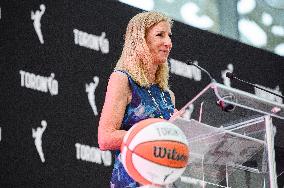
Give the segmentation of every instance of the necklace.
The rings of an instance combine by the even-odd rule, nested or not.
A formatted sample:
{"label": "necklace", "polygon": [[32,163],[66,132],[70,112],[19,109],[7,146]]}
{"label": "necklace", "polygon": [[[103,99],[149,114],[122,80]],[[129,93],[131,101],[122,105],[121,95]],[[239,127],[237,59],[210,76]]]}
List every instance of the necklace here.
{"label": "necklace", "polygon": [[[159,105],[156,100],[152,94],[152,91],[151,93],[150,89],[151,88],[147,89],[148,93],[149,93],[149,95],[151,98],[155,106],[159,113],[159,118],[164,118],[162,114],[162,112]],[[166,103],[167,105],[167,100],[166,102],[164,94],[165,93],[161,92],[162,96],[161,97],[163,102],[167,107]]]}

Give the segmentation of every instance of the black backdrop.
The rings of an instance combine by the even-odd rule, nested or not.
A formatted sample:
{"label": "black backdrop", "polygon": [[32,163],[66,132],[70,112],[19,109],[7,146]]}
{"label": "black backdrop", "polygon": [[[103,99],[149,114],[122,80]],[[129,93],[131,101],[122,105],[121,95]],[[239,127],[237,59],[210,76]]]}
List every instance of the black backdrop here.
{"label": "black backdrop", "polygon": [[[98,149],[97,138],[97,127],[104,99],[108,78],[114,67],[122,49],[124,35],[127,23],[132,16],[142,11],[115,1],[83,1],[75,0],[69,1],[34,0],[30,1],[1,1],[0,38],[1,103],[0,136],[0,187],[107,187],[113,163],[110,151],[103,152]],[[232,40],[176,22],[172,30],[173,34],[173,47],[170,57],[170,85],[176,96],[176,107],[179,109],[209,83],[209,78],[193,67],[185,64],[188,59],[195,61],[211,73],[218,82],[223,83],[221,71],[226,69],[229,63],[233,65],[233,71],[242,79],[257,83],[280,93],[284,91],[284,81],[280,74],[284,72],[284,58],[268,52],[248,46]],[[277,128],[276,147],[277,170],[279,174],[283,170],[282,163],[284,143],[281,138],[284,134],[283,121],[275,120]],[[254,88],[238,83],[232,82],[231,86],[248,92],[255,93]],[[32,19],[31,14],[41,10],[42,4],[45,8],[40,20]],[[283,103],[279,98],[271,99]],[[43,38],[43,42],[40,41],[40,34]],[[37,27],[41,34],[36,33]],[[46,129],[42,128],[46,122]],[[38,133],[33,136],[33,131]]]}

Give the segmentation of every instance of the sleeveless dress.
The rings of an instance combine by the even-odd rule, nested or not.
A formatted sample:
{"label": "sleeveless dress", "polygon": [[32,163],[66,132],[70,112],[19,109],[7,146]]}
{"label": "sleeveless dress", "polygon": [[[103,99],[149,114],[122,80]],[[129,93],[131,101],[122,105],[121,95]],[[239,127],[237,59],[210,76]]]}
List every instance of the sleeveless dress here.
{"label": "sleeveless dress", "polygon": [[[126,71],[116,70],[117,72],[121,72],[127,75],[129,83],[132,93],[132,98],[131,102],[127,106],[120,130],[128,130],[136,123],[142,120],[150,118],[157,118],[170,119],[170,118],[174,111],[174,107],[172,103],[170,95],[168,91],[164,91],[156,84],[151,85],[149,88],[142,87],[137,84]],[[115,158],[114,167],[110,184],[111,188],[132,188],[139,187],[139,184],[132,179],[128,174],[124,168],[122,163],[120,161],[120,151],[116,149],[115,154]]]}

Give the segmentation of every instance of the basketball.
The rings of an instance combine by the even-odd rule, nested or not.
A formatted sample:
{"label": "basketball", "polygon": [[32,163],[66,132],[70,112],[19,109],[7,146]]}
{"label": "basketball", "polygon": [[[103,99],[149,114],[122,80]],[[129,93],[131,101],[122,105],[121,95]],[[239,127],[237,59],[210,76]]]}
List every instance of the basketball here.
{"label": "basketball", "polygon": [[181,176],[187,166],[189,157],[189,149],[187,139],[185,135],[180,128],[166,120],[155,118],[151,118],[149,119],[143,120],[135,124],[127,133],[124,137],[121,147],[121,160],[124,167],[128,173],[133,179],[141,184],[146,185],[154,184],[155,185],[166,185],[171,183]]}

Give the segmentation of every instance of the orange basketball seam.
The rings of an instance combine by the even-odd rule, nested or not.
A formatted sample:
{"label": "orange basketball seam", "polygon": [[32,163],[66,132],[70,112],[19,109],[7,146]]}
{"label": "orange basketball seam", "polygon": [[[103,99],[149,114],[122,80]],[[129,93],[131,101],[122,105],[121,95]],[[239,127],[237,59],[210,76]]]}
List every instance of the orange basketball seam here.
{"label": "orange basketball seam", "polygon": [[148,142],[153,142],[160,141],[164,141],[162,142],[166,141],[178,143],[184,144],[184,145],[188,146],[188,145],[184,143],[179,141],[169,140],[165,140],[157,139],[159,140],[154,140],[142,142],[136,145],[135,147],[136,147],[141,144]]}

